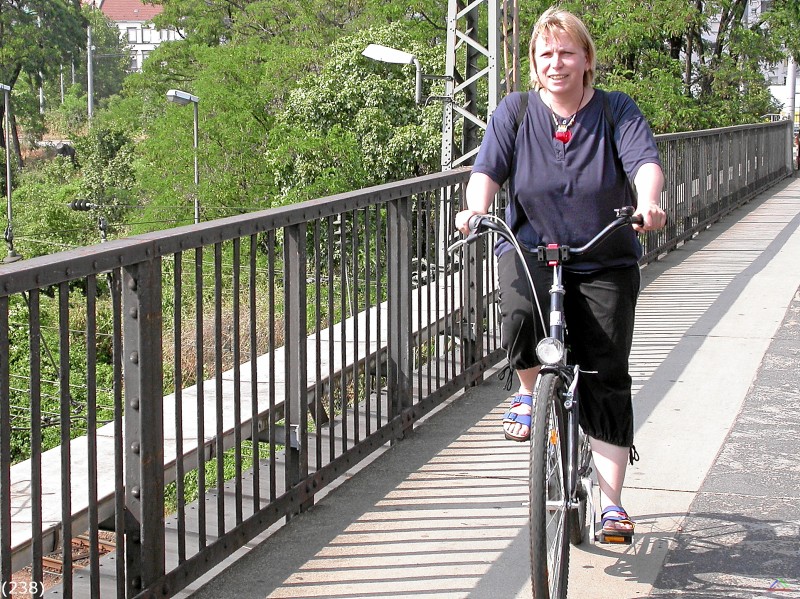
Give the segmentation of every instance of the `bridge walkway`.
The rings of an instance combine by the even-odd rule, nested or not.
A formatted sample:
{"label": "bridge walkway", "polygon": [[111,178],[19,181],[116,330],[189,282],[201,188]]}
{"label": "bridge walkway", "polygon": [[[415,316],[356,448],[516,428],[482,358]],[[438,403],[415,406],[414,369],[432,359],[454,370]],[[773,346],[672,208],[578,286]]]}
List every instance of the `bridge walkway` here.
{"label": "bridge walkway", "polygon": [[[588,545],[572,549],[570,598],[765,597],[780,589],[782,597],[800,597],[800,511],[800,471],[797,467],[800,367],[800,178],[789,178],[644,271],[632,362],[635,380],[636,444],[642,459],[629,469],[624,502],[637,521],[637,541],[631,546]],[[306,513],[263,542],[252,544],[202,588],[187,589],[183,596],[220,599],[226,597],[416,597],[530,598],[527,528],[527,445],[503,441],[498,424],[506,394],[496,376],[492,376],[430,416],[408,439],[382,454]]]}

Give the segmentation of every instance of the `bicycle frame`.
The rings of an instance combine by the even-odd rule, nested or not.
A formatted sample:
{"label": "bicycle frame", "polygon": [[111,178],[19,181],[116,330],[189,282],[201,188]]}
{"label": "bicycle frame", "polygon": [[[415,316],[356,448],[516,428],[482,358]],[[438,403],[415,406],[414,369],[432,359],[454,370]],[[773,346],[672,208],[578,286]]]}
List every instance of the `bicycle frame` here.
{"label": "bicycle frame", "polygon": [[[577,390],[581,371],[579,365],[569,365],[568,354],[565,349],[558,364],[542,366],[539,373],[539,379],[546,373],[554,372],[564,383],[565,391],[562,398],[560,417],[566,420],[566,478],[565,485],[568,495],[568,509],[579,509],[581,482],[590,472],[582,471],[584,465],[579,465],[579,396]],[[563,283],[562,249],[555,246],[550,246],[538,255],[540,260],[546,260],[553,271],[553,281],[550,289],[549,338],[556,340],[565,347],[566,325],[564,314],[564,305],[565,289]],[[594,512],[591,488],[591,480],[584,487],[592,522],[594,519]],[[590,535],[590,539],[594,541],[594,535]]]}

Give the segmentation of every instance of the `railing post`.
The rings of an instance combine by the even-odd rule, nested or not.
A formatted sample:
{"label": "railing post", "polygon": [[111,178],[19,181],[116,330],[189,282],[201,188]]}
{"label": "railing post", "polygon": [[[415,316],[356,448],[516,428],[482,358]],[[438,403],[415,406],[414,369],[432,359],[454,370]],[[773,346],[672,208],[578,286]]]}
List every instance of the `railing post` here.
{"label": "railing post", "polygon": [[[387,204],[388,233],[387,248],[388,273],[388,304],[389,308],[388,323],[389,333],[388,340],[388,358],[387,389],[391,418],[395,418],[412,405],[411,373],[412,363],[410,354],[411,340],[411,288],[410,265],[411,248],[410,203],[407,197]],[[411,424],[404,423],[402,437],[411,428]]]}
{"label": "railing post", "polygon": [[[462,370],[465,370],[480,360],[483,354],[483,291],[484,287],[482,266],[485,258],[484,254],[486,245],[484,238],[480,238],[475,242],[467,245],[464,251],[465,261],[462,305],[463,309],[463,316],[461,336],[462,346]],[[482,376],[471,380],[469,386],[473,386],[482,381]]]}
{"label": "railing post", "polygon": [[128,596],[134,596],[165,573],[164,541],[164,483],[162,313],[161,262],[160,258],[123,268],[123,335],[125,408],[124,412],[126,461],[125,468],[126,539],[126,590]]}
{"label": "railing post", "polygon": [[[287,491],[308,475],[307,421],[307,345],[307,306],[306,275],[307,271],[306,222],[288,227],[284,231],[284,283],[285,305],[285,443],[285,479]],[[347,409],[346,398],[342,398],[343,410]],[[309,507],[305,503],[302,508]]]}

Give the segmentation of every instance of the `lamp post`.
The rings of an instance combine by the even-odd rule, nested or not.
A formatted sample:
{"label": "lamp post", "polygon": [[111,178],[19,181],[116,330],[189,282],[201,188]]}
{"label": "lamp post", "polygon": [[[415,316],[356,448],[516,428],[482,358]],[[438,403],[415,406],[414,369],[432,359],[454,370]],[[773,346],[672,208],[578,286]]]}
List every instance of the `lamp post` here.
{"label": "lamp post", "polygon": [[5,233],[5,239],[8,245],[8,253],[3,262],[13,262],[18,260],[22,257],[13,249],[12,208],[11,191],[11,154],[10,129],[11,125],[10,114],[10,97],[11,87],[0,83],[0,89],[2,89],[4,94],[4,111],[5,121],[4,125],[5,141],[6,183],[7,209],[7,227]]}
{"label": "lamp post", "polygon": [[369,44],[362,53],[365,57],[378,61],[391,64],[414,65],[416,70],[415,85],[415,99],[417,104],[422,104],[432,100],[440,100],[446,102],[452,102],[452,96],[428,96],[423,99],[423,80],[450,80],[451,77],[444,75],[434,75],[424,74],[420,63],[415,55],[396,49],[377,44]]}
{"label": "lamp post", "polygon": [[[443,102],[442,147],[441,163],[443,170],[451,168],[450,152],[451,138],[448,115],[453,106],[452,85],[446,85],[448,94],[440,96],[431,96],[423,97],[423,79],[453,81],[453,77],[446,75],[432,75],[424,74],[420,63],[415,55],[396,49],[378,44],[369,44],[362,52],[362,56],[381,62],[391,64],[412,65],[416,68],[415,87],[415,100],[418,105],[426,104],[431,100],[439,100]],[[447,240],[450,227],[448,221],[448,207],[451,203],[450,191],[444,188],[439,206],[439,214],[437,228],[437,235],[440,240]],[[450,244],[446,243],[438,243],[439,251],[438,262],[443,269],[447,258],[445,248]]]}
{"label": "lamp post", "polygon": [[200,223],[199,188],[198,151],[198,110],[199,98],[187,92],[175,89],[171,89],[166,94],[169,100],[179,105],[193,104],[194,123],[193,128],[194,171],[194,185],[195,189],[194,206],[194,220],[195,224]]}

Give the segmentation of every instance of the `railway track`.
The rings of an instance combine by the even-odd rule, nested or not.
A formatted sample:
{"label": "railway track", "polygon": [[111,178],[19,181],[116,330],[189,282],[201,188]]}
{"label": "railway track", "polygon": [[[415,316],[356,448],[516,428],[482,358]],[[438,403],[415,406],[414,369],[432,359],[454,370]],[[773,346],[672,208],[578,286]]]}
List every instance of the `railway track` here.
{"label": "railway track", "polygon": [[[90,557],[92,542],[88,536],[81,535],[72,539],[71,561],[73,570],[77,570],[87,566]],[[42,566],[43,570],[52,575],[61,576],[64,570],[64,564],[63,553],[57,552],[42,557]],[[99,537],[97,540],[98,551],[100,556],[115,551],[116,545],[112,537],[107,538]]]}

